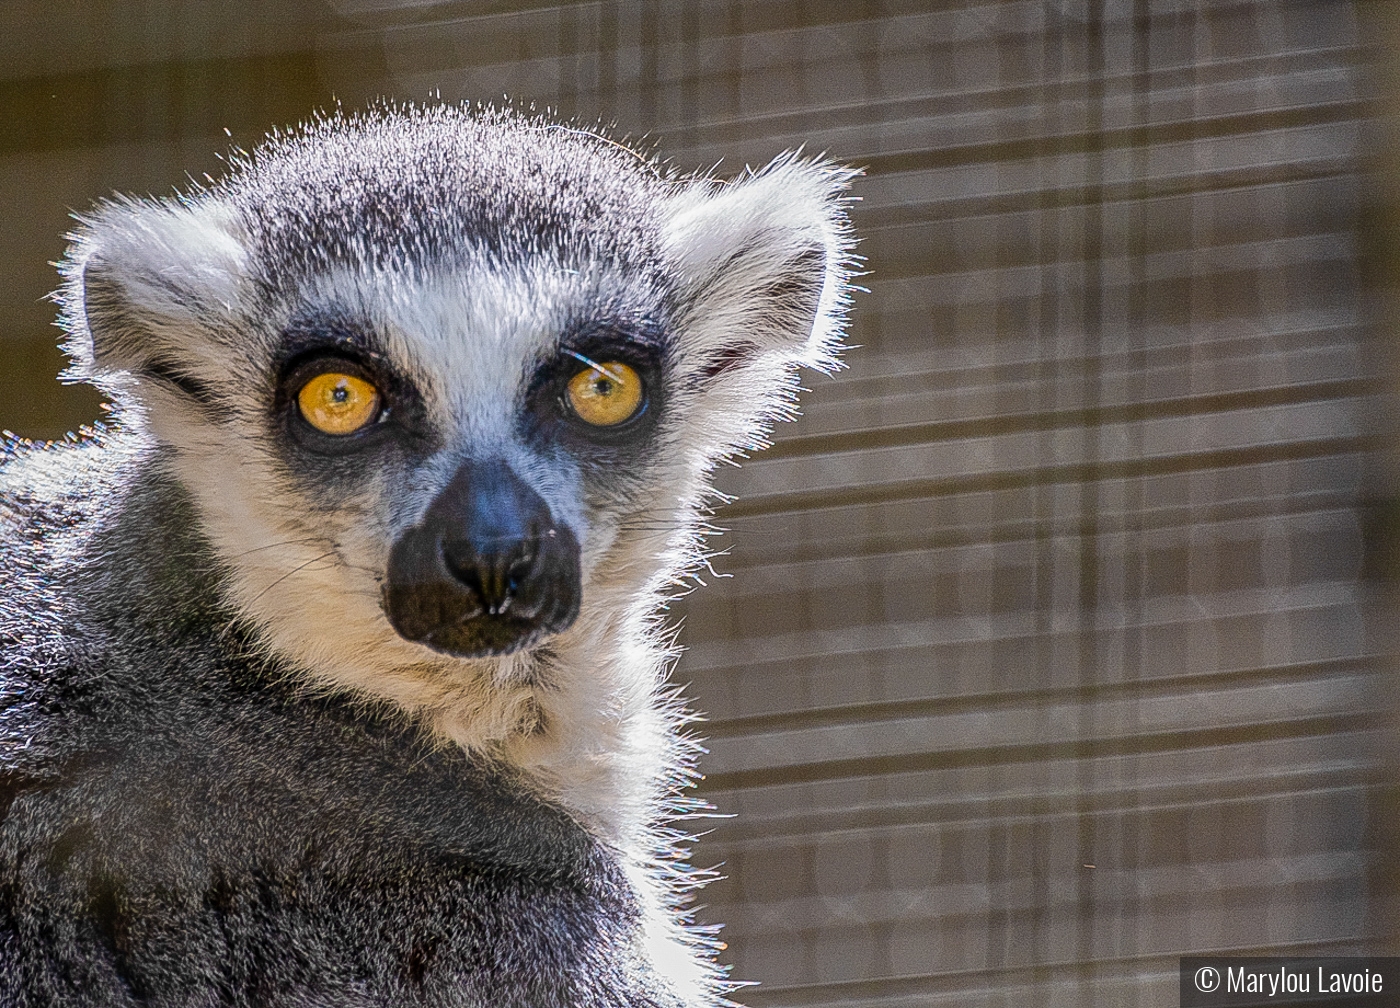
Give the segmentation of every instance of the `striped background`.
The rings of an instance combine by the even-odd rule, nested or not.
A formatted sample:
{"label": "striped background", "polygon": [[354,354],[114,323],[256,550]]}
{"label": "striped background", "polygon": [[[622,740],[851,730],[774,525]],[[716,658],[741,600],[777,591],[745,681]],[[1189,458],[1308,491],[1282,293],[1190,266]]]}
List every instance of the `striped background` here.
{"label": "striped background", "polygon": [[[677,606],[688,650],[675,676],[709,715],[706,796],[732,818],[710,823],[695,860],[728,876],[703,892],[701,918],[721,922],[749,1006],[1175,1006],[1175,957],[1185,952],[1377,949],[1383,936],[1390,812],[1382,739],[1391,706],[1373,577],[1389,510],[1380,465],[1385,383],[1361,272],[1370,232],[1364,148],[1373,111],[1357,14],[1349,2],[1161,0],[935,3],[928,0],[616,0],[558,5],[420,0],[252,1],[234,16],[166,0],[136,14],[97,2],[76,46],[56,47],[41,6],[0,44],[0,103],[22,127],[0,142],[0,183],[21,194],[0,263],[20,280],[5,367],[42,369],[44,262],[61,250],[62,203],[79,206],[110,188],[156,188],[215,167],[225,125],[240,143],[335,93],[353,105],[375,94],[531,101],[651,139],[680,166],[734,172],[798,145],[868,168],[855,214],[868,267],[844,374],[812,377],[804,419],[781,430],[773,449],[724,476],[722,575]],[[24,400],[36,432],[92,405],[38,393]]]}

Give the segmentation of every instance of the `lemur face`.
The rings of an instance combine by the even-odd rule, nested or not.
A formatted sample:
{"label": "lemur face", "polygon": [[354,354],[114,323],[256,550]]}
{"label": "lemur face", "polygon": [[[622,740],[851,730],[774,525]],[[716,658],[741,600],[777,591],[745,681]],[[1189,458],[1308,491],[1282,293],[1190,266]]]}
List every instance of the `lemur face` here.
{"label": "lemur face", "polygon": [[529,679],[548,650],[584,650],[654,610],[658,595],[698,558],[697,512],[714,462],[759,443],[768,424],[790,407],[797,363],[831,363],[849,262],[840,197],[850,173],[788,158],[734,184],[667,177],[631,152],[600,137],[513,114],[440,108],[323,121],[272,142],[211,188],[174,202],[112,202],[75,234],[63,297],[75,375],[99,382],[149,428],[170,471],[193,497],[228,581],[230,601],[263,630],[269,645],[320,682],[355,688],[414,708],[464,687]]}
{"label": "lemur face", "polygon": [[541,262],[483,273],[466,268],[426,280],[410,276],[317,278],[314,293],[302,292],[274,353],[266,438],[282,462],[284,477],[311,506],[331,513],[357,497],[385,521],[374,552],[384,614],[400,637],[448,655],[471,658],[510,653],[571,627],[579,611],[583,589],[582,549],[590,546],[590,570],[615,534],[618,521],[653,501],[669,398],[665,293]]}

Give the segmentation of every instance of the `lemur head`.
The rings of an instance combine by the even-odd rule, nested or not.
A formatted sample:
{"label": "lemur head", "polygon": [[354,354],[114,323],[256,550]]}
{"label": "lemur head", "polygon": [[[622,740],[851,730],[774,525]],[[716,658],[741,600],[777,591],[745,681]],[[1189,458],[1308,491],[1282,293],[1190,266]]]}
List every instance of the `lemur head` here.
{"label": "lemur head", "polygon": [[796,363],[832,363],[849,265],[842,195],[849,172],[790,156],[732,183],[669,176],[627,148],[588,132],[509,112],[438,107],[329,118],[270,141],[219,182],[173,201],[111,201],[83,223],[65,264],[64,310],[75,374],[100,384],[145,425],[195,502],[230,585],[231,601],[310,682],[349,688],[417,710],[468,704],[482,738],[508,731],[511,714],[493,726],[486,695],[527,691],[603,648],[613,663],[646,638],[645,622],[665,587],[696,557],[696,518],[714,462],[756,443],[793,397]]}

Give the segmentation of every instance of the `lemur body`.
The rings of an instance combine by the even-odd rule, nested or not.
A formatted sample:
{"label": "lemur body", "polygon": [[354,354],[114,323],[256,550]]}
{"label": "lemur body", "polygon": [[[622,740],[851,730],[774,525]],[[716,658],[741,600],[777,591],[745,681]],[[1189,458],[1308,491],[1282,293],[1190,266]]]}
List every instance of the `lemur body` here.
{"label": "lemur body", "polygon": [[699,516],[714,463],[758,442],[769,423],[791,407],[795,363],[831,364],[844,303],[849,251],[840,197],[850,173],[790,157],[731,185],[672,177],[605,138],[510,113],[437,108],[324,120],[271,143],[213,187],[172,202],[117,201],[101,207],[74,237],[61,296],[75,376],[100,384],[117,403],[112,429],[60,445],[10,444],[0,471],[0,1005],[696,1006],[720,1004],[724,988],[703,935],[687,931],[676,892],[684,871],[664,822],[690,769],[683,710],[663,684],[668,651],[655,615],[668,589],[699,559]]}

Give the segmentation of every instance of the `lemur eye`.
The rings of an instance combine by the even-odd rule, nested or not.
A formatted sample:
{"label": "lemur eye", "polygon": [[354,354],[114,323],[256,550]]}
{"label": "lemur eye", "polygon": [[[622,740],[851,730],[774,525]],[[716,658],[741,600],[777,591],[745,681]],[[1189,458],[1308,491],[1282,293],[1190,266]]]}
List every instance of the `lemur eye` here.
{"label": "lemur eye", "polygon": [[348,435],[359,431],[377,418],[381,410],[381,397],[374,385],[356,376],[332,371],[315,376],[303,385],[297,395],[298,407],[303,418],[319,431],[332,435]]}
{"label": "lemur eye", "polygon": [[569,406],[580,419],[593,426],[606,427],[618,425],[636,415],[643,405],[643,385],[640,375],[628,365],[617,361],[610,361],[588,367],[578,372],[568,383],[566,394]]}

